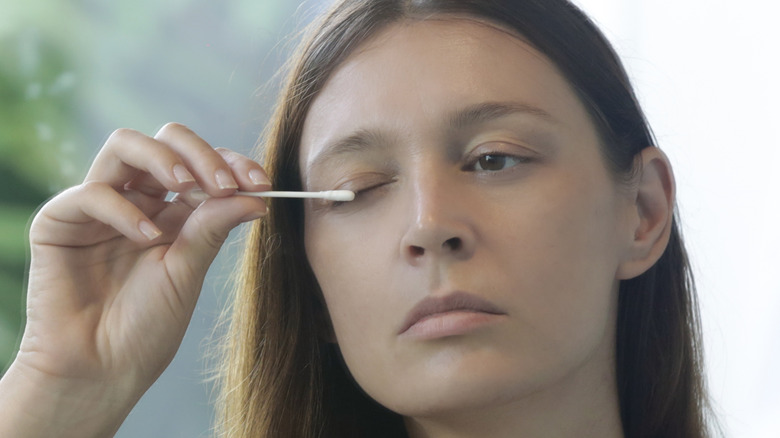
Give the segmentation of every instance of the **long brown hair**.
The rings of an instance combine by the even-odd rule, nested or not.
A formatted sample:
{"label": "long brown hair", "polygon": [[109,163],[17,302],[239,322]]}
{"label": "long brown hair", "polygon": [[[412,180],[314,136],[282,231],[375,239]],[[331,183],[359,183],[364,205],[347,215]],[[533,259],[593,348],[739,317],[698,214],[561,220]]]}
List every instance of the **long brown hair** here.
{"label": "long brown hair", "polygon": [[[246,240],[246,250],[232,307],[230,329],[224,344],[218,424],[219,434],[233,438],[266,437],[312,437],[405,436],[401,417],[370,400],[352,380],[335,345],[325,342],[323,309],[316,280],[308,264],[303,247],[303,210],[300,201],[272,200],[268,217],[254,225]],[[628,180],[635,170],[635,157],[645,147],[656,144],[620,61],[605,37],[583,12],[566,0],[342,0],[316,22],[296,52],[274,116],[260,146],[264,153],[264,164],[276,189],[301,190],[297,151],[303,124],[311,103],[336,67],[357,47],[390,23],[445,15],[475,17],[513,31],[550,58],[568,80],[588,110],[602,140],[602,152],[616,181]],[[660,260],[648,272],[620,284],[616,347],[617,384],[622,423],[625,437],[707,437],[706,400],[702,372],[701,338],[692,277],[675,214],[670,241]]]}

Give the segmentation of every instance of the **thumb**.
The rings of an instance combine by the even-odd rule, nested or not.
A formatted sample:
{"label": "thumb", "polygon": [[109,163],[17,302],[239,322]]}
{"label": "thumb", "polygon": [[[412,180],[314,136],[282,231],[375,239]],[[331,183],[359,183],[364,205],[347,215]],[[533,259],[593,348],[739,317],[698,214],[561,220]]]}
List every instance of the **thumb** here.
{"label": "thumb", "polygon": [[205,201],[193,211],[182,227],[176,239],[171,245],[165,256],[165,260],[171,280],[175,284],[178,291],[183,292],[192,287],[199,287],[207,271],[232,229],[242,223],[257,219],[267,214],[267,207],[264,201],[258,198],[239,196],[223,198],[211,198]]}

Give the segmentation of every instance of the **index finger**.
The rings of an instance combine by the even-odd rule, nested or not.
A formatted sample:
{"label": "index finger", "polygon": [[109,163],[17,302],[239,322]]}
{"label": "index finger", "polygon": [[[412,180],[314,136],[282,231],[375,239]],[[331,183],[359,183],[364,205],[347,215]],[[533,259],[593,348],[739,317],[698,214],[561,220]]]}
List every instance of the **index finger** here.
{"label": "index finger", "polygon": [[183,190],[191,186],[195,179],[188,169],[184,161],[172,150],[165,144],[134,130],[126,129],[119,129],[114,131],[96,157],[85,178],[85,182],[99,182],[107,184],[117,190],[121,190],[126,184],[142,173],[148,173],[152,175],[168,190],[177,191]]}

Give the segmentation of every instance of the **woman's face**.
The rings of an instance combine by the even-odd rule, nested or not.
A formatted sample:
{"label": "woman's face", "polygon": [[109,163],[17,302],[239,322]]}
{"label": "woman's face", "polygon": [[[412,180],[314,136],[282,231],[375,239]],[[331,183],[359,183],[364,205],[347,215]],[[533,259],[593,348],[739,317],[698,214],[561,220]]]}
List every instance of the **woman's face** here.
{"label": "woman's face", "polygon": [[321,287],[337,341],[350,372],[368,394],[392,410],[411,416],[437,415],[514,402],[552,392],[591,391],[594,380],[612,389],[617,286],[616,273],[631,236],[628,218],[634,202],[609,175],[601,156],[598,136],[584,108],[564,78],[545,56],[510,34],[473,21],[451,19],[394,24],[354,52],[333,74],[307,114],[301,145],[300,164],[306,190],[348,189],[358,192],[355,201],[339,204],[308,202],[305,208],[305,241],[307,256]]}

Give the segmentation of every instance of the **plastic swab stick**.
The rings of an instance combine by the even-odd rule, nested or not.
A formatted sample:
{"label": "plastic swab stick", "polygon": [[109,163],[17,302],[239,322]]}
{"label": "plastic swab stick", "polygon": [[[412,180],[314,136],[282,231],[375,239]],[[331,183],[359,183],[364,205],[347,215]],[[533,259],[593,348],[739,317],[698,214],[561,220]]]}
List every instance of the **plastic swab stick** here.
{"label": "plastic swab stick", "polygon": [[[255,197],[280,198],[311,198],[345,202],[354,200],[355,196],[354,192],[347,190],[331,190],[329,191],[308,192],[304,191],[268,191],[254,192],[238,191],[233,194],[235,195]],[[187,194],[197,200],[204,200],[210,197],[201,189],[193,189]]]}

